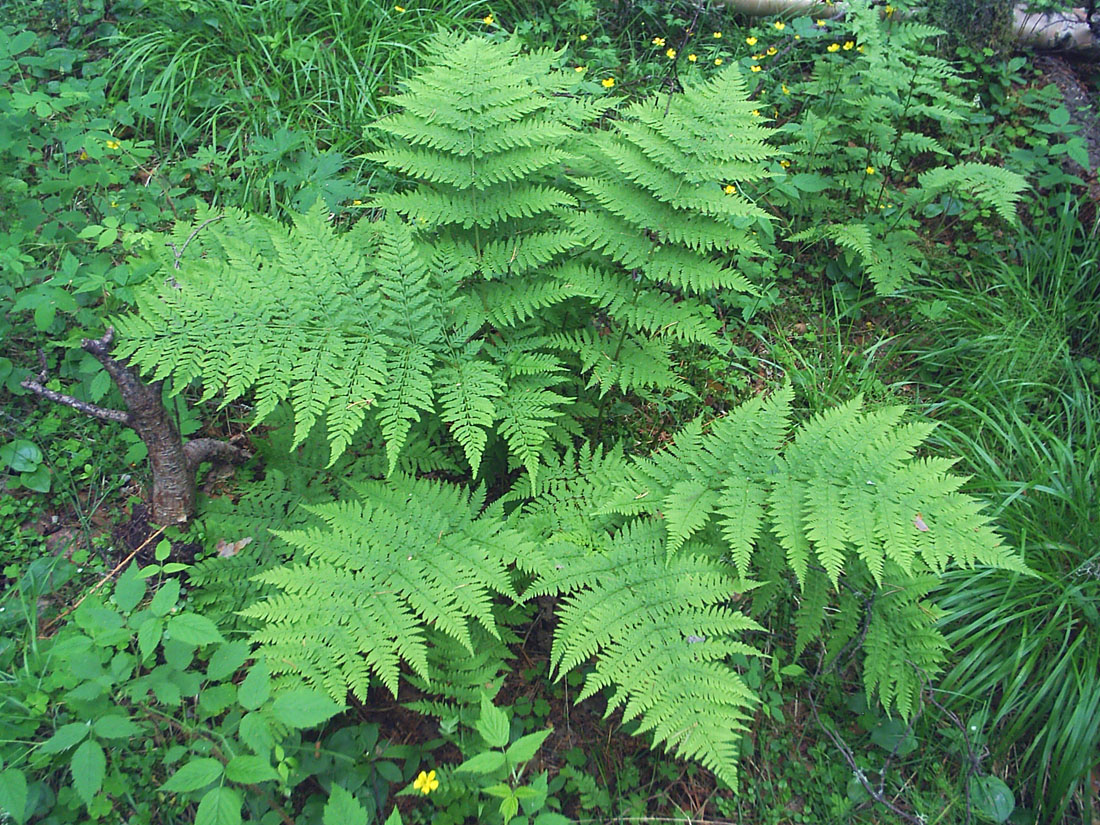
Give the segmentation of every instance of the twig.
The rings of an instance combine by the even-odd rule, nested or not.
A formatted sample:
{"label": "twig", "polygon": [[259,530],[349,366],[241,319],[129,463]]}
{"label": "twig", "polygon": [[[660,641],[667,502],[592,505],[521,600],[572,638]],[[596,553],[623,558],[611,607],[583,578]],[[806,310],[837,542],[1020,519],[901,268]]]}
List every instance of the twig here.
{"label": "twig", "polygon": [[212,223],[225,217],[224,213],[208,219],[193,230],[180,249],[178,249],[173,242],[166,242],[166,246],[172,249],[174,256],[174,269],[181,269],[181,259],[186,250],[189,245],[205,227]]}
{"label": "twig", "polygon": [[132,559],[151,542],[163,533],[165,528],[161,527],[148,537],[135,549],[121,561],[97,583],[88,590],[76,603],[53,619],[42,629],[39,638],[46,638],[46,633],[62,619],[77,609],[82,602],[111,579]]}
{"label": "twig", "polygon": [[[875,788],[867,779],[862,770],[855,761],[853,752],[841,737],[821,722],[813,694],[807,693],[808,704],[819,728],[823,730],[840,752],[855,776],[868,794],[873,800],[884,806],[906,822],[916,825],[927,825],[922,817],[915,816],[902,809],[886,798],[882,789],[884,780],[880,781],[879,788]],[[884,764],[880,777],[884,775],[886,767]]]}

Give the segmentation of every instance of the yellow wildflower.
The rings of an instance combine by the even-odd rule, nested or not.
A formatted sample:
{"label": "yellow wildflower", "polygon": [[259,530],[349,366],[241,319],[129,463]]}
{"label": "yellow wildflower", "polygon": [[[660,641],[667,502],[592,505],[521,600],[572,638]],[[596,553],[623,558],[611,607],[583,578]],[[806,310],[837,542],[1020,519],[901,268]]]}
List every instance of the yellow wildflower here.
{"label": "yellow wildflower", "polygon": [[736,192],[736,188],[731,184],[724,186],[723,190],[725,194],[733,194]]}
{"label": "yellow wildflower", "polygon": [[586,71],[586,67],[584,66],[576,66],[574,70],[576,71],[574,72],[582,73]]}
{"label": "yellow wildflower", "polygon": [[668,59],[675,59],[677,53],[674,48],[668,48],[665,53]]}
{"label": "yellow wildflower", "polygon": [[762,71],[762,67],[759,65],[752,65],[751,67],[750,65],[750,70],[755,73]]}
{"label": "yellow wildflower", "polygon": [[652,44],[659,47],[665,45],[665,38],[661,37],[653,37]]}
{"label": "yellow wildflower", "polygon": [[714,39],[721,39],[723,35],[721,31],[715,31],[712,35]]}
{"label": "yellow wildflower", "polygon": [[774,47],[770,47],[766,50],[766,54],[769,56],[773,56],[778,52],[777,48],[773,46]]}
{"label": "yellow wildflower", "polygon": [[864,51],[864,45],[860,45],[855,48],[857,52],[862,54]]}
{"label": "yellow wildflower", "polygon": [[361,206],[363,202],[358,199],[356,199],[352,201],[352,205],[355,206]]}
{"label": "yellow wildflower", "polygon": [[815,22],[816,26],[820,27],[824,27],[827,25],[826,20],[822,19],[817,19]]}
{"label": "yellow wildflower", "polygon": [[89,156],[88,156],[86,151],[82,150],[78,158],[78,159],[82,161],[87,160]]}
{"label": "yellow wildflower", "polygon": [[693,62],[692,63],[696,62],[698,58],[696,54],[692,53],[693,54],[689,54],[687,58],[689,62]]}
{"label": "yellow wildflower", "polygon": [[794,38],[796,41],[801,40],[801,35],[795,33]]}
{"label": "yellow wildflower", "polygon": [[892,16],[896,10],[893,5],[887,4],[884,9],[886,16]]}
{"label": "yellow wildflower", "polygon": [[761,114],[759,110],[753,110],[752,112],[752,116],[757,117],[761,117]]}
{"label": "yellow wildflower", "polygon": [[790,90],[786,84],[782,84],[781,86],[781,90],[782,94],[786,95],[790,95]]}
{"label": "yellow wildflower", "polygon": [[106,147],[113,150],[120,148],[120,143],[117,141],[108,139],[105,142]]}
{"label": "yellow wildflower", "polygon": [[791,164],[792,163],[788,160],[784,159],[780,161],[780,165],[784,168],[789,168]]}
{"label": "yellow wildflower", "polygon": [[495,19],[493,15],[490,13],[483,18],[482,18],[481,22],[486,25],[493,25]]}
{"label": "yellow wildflower", "polygon": [[751,59],[756,60],[760,60],[764,58],[765,57],[764,53],[758,53],[760,54],[755,54],[751,56]]}
{"label": "yellow wildflower", "polygon": [[436,776],[436,770],[428,772],[421,771],[413,784],[414,789],[419,790],[422,794],[427,795],[439,787],[439,782]]}
{"label": "yellow wildflower", "polygon": [[758,42],[756,37],[751,36],[747,37],[745,41],[748,45],[753,46]]}
{"label": "yellow wildflower", "polygon": [[587,34],[583,34],[579,36],[579,41],[583,42],[587,41],[588,37],[588,35]]}
{"label": "yellow wildflower", "polygon": [[723,58],[715,58],[714,61],[714,65],[717,66],[721,66],[723,62]]}
{"label": "yellow wildflower", "polygon": [[399,5],[395,5],[394,10],[399,13],[403,13],[407,10],[406,9],[405,7]]}
{"label": "yellow wildflower", "polygon": [[608,77],[601,81],[601,85],[606,88],[612,88],[615,84],[615,79],[612,77]]}
{"label": "yellow wildflower", "polygon": [[118,204],[117,201],[111,201],[111,204],[110,204],[112,208],[117,208]]}
{"label": "yellow wildflower", "polygon": [[785,23],[781,21],[776,21],[774,24],[774,28],[779,31],[785,30]]}
{"label": "yellow wildflower", "polygon": [[831,53],[838,51],[840,49],[840,45],[836,43],[832,43],[827,47],[827,51]]}
{"label": "yellow wildflower", "polygon": [[855,45],[853,41],[846,41],[843,45],[843,49],[847,51],[852,49]]}
{"label": "yellow wildflower", "polygon": [[865,171],[867,175],[873,175],[877,172],[876,171],[875,167],[871,166],[867,166]]}

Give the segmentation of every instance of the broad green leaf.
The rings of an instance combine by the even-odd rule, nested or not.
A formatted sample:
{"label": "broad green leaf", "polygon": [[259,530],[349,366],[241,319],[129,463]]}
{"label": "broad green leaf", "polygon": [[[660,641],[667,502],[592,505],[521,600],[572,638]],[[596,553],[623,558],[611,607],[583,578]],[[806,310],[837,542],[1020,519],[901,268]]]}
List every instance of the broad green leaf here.
{"label": "broad green leaf", "polygon": [[227,779],[244,784],[254,784],[266,781],[278,779],[278,775],[267,758],[255,755],[240,755],[233,758],[225,767],[225,772]]}
{"label": "broad green leaf", "polygon": [[488,695],[483,693],[481,697],[481,710],[480,717],[476,724],[476,728],[489,745],[493,747],[501,748],[507,745],[509,737],[509,723],[506,713],[501,709],[494,706]]}
{"label": "broad green leaf", "polygon": [[223,772],[222,763],[216,759],[210,758],[193,759],[182,767],[158,789],[158,790],[177,793],[193,791],[202,788],[221,777]]}
{"label": "broad green leaf", "polygon": [[0,772],[0,813],[7,813],[20,825],[26,821],[27,785],[25,776],[21,770],[10,768]]}
{"label": "broad green leaf", "polygon": [[0,466],[4,469],[10,468],[14,473],[33,472],[42,463],[43,457],[41,450],[33,442],[23,439],[17,439],[0,447]]}
{"label": "broad green leaf", "polygon": [[128,738],[142,734],[142,729],[129,718],[119,714],[107,714],[96,720],[94,729],[97,736],[108,739],[117,739]]}
{"label": "broad green leaf", "polygon": [[497,770],[505,764],[505,755],[499,751],[488,751],[479,754],[464,762],[455,769],[458,773],[488,774]]}
{"label": "broad green leaf", "polygon": [[162,619],[159,618],[146,621],[138,628],[137,637],[139,650],[143,661],[147,659],[155,652],[156,648],[160,641],[163,633],[164,623]]}
{"label": "broad green leaf", "polygon": [[58,753],[71,747],[82,741],[87,735],[90,729],[88,724],[81,722],[74,722],[63,726],[41,746],[41,751],[45,753]]}
{"label": "broad green leaf", "polygon": [[318,691],[306,688],[298,688],[277,697],[272,706],[272,711],[276,719],[294,728],[308,728],[316,726],[343,711],[344,707]]}
{"label": "broad green leaf", "polygon": [[246,714],[241,720],[238,731],[240,739],[256,753],[262,755],[268,754],[275,744],[274,738],[266,721],[260,713],[251,712]]}
{"label": "broad green leaf", "polygon": [[239,794],[235,789],[224,787],[212,788],[205,794],[199,804],[194,821],[195,825],[240,825],[242,800]]}
{"label": "broad green leaf", "polygon": [[210,658],[206,674],[208,679],[214,681],[220,681],[230,676],[238,670],[248,658],[252,647],[245,641],[236,641],[219,646]]}
{"label": "broad green leaf", "polygon": [[146,581],[137,575],[139,567],[135,564],[131,564],[119,577],[116,584],[114,596],[116,604],[121,611],[128,613],[134,609],[144,596],[146,589]]}
{"label": "broad green leaf", "polygon": [[330,794],[323,812],[322,825],[366,825],[368,818],[367,812],[355,796],[338,784],[332,783]]}
{"label": "broad green leaf", "polygon": [[237,698],[238,703],[247,710],[255,710],[268,700],[270,693],[270,672],[265,660],[259,659],[253,665],[239,687]]}
{"label": "broad green leaf", "polygon": [[396,806],[395,806],[385,821],[385,825],[403,825],[402,819]]}
{"label": "broad green leaf", "polygon": [[180,584],[178,580],[174,579],[169,579],[163,583],[152,599],[149,605],[149,609],[157,616],[164,616],[168,614],[172,607],[174,607],[179,597],[180,589]]}
{"label": "broad green leaf", "polygon": [[85,804],[90,805],[96,794],[101,788],[105,774],[106,762],[105,755],[101,746],[95,740],[89,739],[81,744],[73,754],[70,765],[73,781],[73,786]]}
{"label": "broad green leaf", "polygon": [[169,618],[167,626],[167,632],[174,640],[198,646],[224,641],[214,622],[205,616],[193,613],[182,613]]}
{"label": "broad green leaf", "polygon": [[969,781],[969,788],[970,800],[974,810],[981,818],[989,822],[1002,823],[1009,819],[1015,808],[1015,801],[1013,793],[1007,784],[997,777],[991,776],[972,776]]}
{"label": "broad green leaf", "polygon": [[548,736],[553,732],[553,728],[548,728],[521,737],[508,748],[506,753],[509,763],[514,766],[527,762],[533,757]]}

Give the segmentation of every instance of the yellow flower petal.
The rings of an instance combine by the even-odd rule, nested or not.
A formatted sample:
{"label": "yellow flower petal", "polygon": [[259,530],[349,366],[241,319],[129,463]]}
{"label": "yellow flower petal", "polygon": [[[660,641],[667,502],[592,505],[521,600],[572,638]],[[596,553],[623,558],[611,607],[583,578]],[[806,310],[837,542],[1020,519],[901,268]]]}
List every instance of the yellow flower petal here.
{"label": "yellow flower petal", "polygon": [[721,31],[715,31],[713,34],[713,38],[717,39],[721,39],[723,35]]}
{"label": "yellow flower petal", "polygon": [[482,18],[481,22],[486,25],[492,25],[496,19],[494,17],[491,13]]}
{"label": "yellow flower petal", "polygon": [[674,48],[668,48],[665,53],[668,59],[675,59],[677,52]]}
{"label": "yellow flower petal", "polygon": [[846,41],[843,45],[843,50],[851,50],[856,44],[852,41]]}
{"label": "yellow flower petal", "polygon": [[579,36],[579,41],[583,42],[587,41],[588,37],[588,35],[587,34],[583,34]]}
{"label": "yellow flower petal", "polygon": [[403,13],[407,10],[406,9],[405,7],[399,5],[395,5],[394,10],[399,13]]}
{"label": "yellow flower petal", "polygon": [[785,95],[789,95],[790,91],[786,84],[782,84],[781,87],[781,92]]}
{"label": "yellow flower petal", "polygon": [[745,42],[749,45],[752,46],[758,42],[756,37],[751,36],[746,38]]}
{"label": "yellow flower petal", "polygon": [[778,52],[777,48],[773,46],[774,47],[770,47],[766,50],[766,54],[769,56],[773,56]]}
{"label": "yellow flower petal", "polygon": [[659,47],[665,45],[665,38],[661,37],[653,37],[652,44]]}
{"label": "yellow flower petal", "polygon": [[751,67],[750,65],[750,70],[755,73],[762,71],[762,67],[759,65],[752,65]]}
{"label": "yellow flower petal", "polygon": [[721,66],[723,62],[723,58],[715,58],[714,61],[714,65],[717,66]]}
{"label": "yellow flower petal", "polygon": [[827,51],[831,53],[838,51],[840,49],[840,45],[836,43],[832,43],[827,47]]}
{"label": "yellow flower petal", "polygon": [[785,29],[785,23],[781,21],[777,21],[773,24],[775,29],[781,31]]}
{"label": "yellow flower petal", "polygon": [[817,19],[815,22],[816,26],[820,27],[824,27],[827,25],[826,20],[822,19]]}
{"label": "yellow flower petal", "polygon": [[576,66],[574,70],[575,70],[575,72],[581,73],[586,71],[586,67],[584,66]]}
{"label": "yellow flower petal", "polygon": [[736,192],[736,188],[732,185],[726,185],[723,189],[725,194],[733,194]]}
{"label": "yellow flower petal", "polygon": [[689,54],[687,58],[689,62],[696,62],[698,58],[696,54],[692,53],[693,54]]}
{"label": "yellow flower petal", "polygon": [[871,166],[867,166],[865,171],[867,175],[873,175],[877,172],[876,171],[875,167]]}
{"label": "yellow flower petal", "polygon": [[612,77],[608,77],[601,81],[601,85],[606,88],[612,88],[615,84],[615,79]]}

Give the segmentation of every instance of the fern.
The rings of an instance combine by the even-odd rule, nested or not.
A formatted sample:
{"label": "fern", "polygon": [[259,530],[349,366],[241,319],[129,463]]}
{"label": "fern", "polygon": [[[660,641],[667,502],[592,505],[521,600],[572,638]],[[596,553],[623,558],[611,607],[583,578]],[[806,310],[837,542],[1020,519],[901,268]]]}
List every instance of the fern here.
{"label": "fern", "polygon": [[366,482],[356,485],[357,498],[308,507],[324,526],[277,533],[297,551],[297,564],[261,573],[259,580],[279,592],[244,611],[243,615],[266,623],[252,638],[267,649],[268,661],[283,672],[296,672],[337,698],[349,690],[365,702],[372,675],[396,695],[401,660],[424,679],[430,678],[424,627],[432,626],[474,653],[469,624],[476,621],[488,634],[498,636],[491,595],[513,593],[507,569],[526,548],[521,538],[495,518],[479,515],[482,499],[455,486],[396,476],[388,482]]}
{"label": "fern", "polygon": [[908,195],[915,204],[928,202],[943,190],[955,194],[967,194],[982,204],[995,210],[1002,220],[1011,225],[1016,223],[1016,205],[1023,190],[1027,188],[1027,181],[1019,174],[1003,168],[979,163],[963,163],[951,168],[941,167],[927,171],[918,177],[920,187]]}

